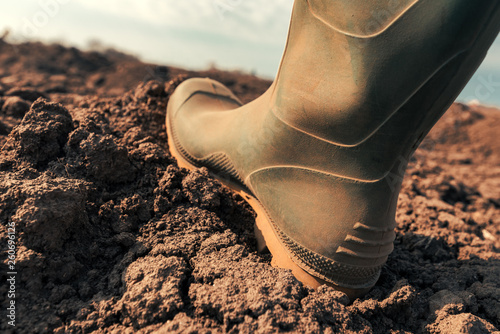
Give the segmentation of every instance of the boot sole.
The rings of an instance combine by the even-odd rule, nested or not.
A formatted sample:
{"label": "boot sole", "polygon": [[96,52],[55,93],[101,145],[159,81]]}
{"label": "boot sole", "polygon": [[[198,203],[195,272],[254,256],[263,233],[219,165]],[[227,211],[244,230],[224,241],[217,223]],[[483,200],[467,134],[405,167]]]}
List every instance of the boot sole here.
{"label": "boot sole", "polygon": [[[305,285],[315,289],[322,285],[327,285],[345,293],[351,300],[365,295],[372,287],[357,289],[347,288],[336,285],[316,277],[310,274],[300,267],[291,259],[285,246],[281,243],[270,219],[265,209],[257,198],[239,185],[209,170],[209,174],[234,192],[238,194],[252,207],[256,214],[254,229],[255,236],[257,240],[257,250],[261,253],[268,249],[272,256],[271,266],[278,268],[290,269],[296,278]],[[178,166],[191,170],[199,168],[188,161],[179,153],[174,142],[169,123],[168,116],[166,118],[166,125],[168,137],[169,153],[176,159]]]}

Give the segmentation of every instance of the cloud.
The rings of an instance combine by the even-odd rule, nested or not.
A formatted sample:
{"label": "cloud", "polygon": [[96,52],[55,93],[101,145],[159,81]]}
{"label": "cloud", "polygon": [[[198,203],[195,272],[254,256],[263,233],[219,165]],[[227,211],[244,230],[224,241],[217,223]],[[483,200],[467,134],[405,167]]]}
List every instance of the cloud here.
{"label": "cloud", "polygon": [[293,0],[276,0],[272,1],[262,0],[178,0],[144,0],[140,1],[124,0],[108,0],[104,2],[100,0],[74,0],[74,3],[90,10],[113,16],[129,19],[161,27],[169,27],[177,30],[182,29],[193,31],[199,30],[205,34],[210,34],[266,43],[274,43],[277,35],[281,38],[288,26]]}

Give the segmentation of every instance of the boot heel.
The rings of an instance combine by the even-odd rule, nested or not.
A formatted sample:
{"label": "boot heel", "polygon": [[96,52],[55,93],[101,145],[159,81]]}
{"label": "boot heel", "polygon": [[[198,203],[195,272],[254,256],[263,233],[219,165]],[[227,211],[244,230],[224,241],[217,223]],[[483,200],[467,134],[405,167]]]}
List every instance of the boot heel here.
{"label": "boot heel", "polygon": [[271,263],[272,267],[289,269],[295,277],[305,285],[315,289],[322,285],[327,285],[345,293],[349,298],[351,302],[355,299],[364,295],[373,287],[371,286],[366,288],[356,289],[342,287],[313,276],[298,266],[290,257],[287,250],[279,240],[272,226],[272,224],[261,204],[253,197],[247,194],[242,194],[246,201],[250,204],[257,214],[256,221],[254,229],[257,240],[258,248],[259,252],[263,251],[267,248],[273,257]]}

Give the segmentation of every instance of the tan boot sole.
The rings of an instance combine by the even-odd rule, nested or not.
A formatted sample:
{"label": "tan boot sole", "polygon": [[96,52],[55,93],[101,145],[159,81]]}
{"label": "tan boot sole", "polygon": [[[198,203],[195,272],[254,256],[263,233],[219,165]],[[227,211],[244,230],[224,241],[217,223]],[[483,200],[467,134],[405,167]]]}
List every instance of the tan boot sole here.
{"label": "tan boot sole", "polygon": [[[271,265],[274,267],[287,269],[291,270],[294,276],[305,285],[315,289],[322,285],[327,285],[332,287],[347,294],[351,301],[366,294],[372,287],[361,289],[356,289],[341,287],[311,275],[296,264],[290,257],[287,250],[279,240],[266,211],[258,200],[254,196],[237,184],[210,171],[208,173],[224,185],[241,196],[254,210],[257,214],[254,227],[254,231],[257,241],[257,247],[259,252],[263,252],[267,248],[272,255]],[[169,152],[177,161],[178,166],[191,170],[199,168],[185,159],[177,150],[173,141],[168,119],[168,117],[166,123],[168,138]]]}

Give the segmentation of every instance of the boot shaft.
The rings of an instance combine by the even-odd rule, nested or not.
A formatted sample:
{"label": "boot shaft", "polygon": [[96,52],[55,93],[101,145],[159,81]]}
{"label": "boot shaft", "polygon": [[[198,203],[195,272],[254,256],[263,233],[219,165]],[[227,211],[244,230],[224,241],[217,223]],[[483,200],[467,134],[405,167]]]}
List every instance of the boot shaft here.
{"label": "boot shaft", "polygon": [[[471,1],[467,0],[369,0],[297,0],[294,7],[287,46],[278,75],[273,97],[275,115],[287,124],[309,134],[343,147],[356,147],[369,140],[407,106],[409,100],[416,95],[436,75],[448,77],[448,81],[435,82],[434,87],[426,87],[426,94],[435,100],[458,69],[448,65],[469,51],[492,13],[498,14],[498,0]],[[392,122],[391,128],[385,127],[384,132],[393,134],[405,129],[400,135],[388,136],[376,145],[385,147],[392,142],[405,142],[406,147],[400,147],[392,153],[390,159],[394,162],[400,155],[407,155],[422,133],[426,133],[434,123],[428,119],[437,119],[456,97],[482,60],[486,51],[486,46],[453,84],[454,88],[453,94],[448,96],[447,103],[427,110],[418,109],[418,103],[398,122]],[[498,27],[490,39],[495,37],[498,32]],[[382,166],[387,171],[390,166]]]}

